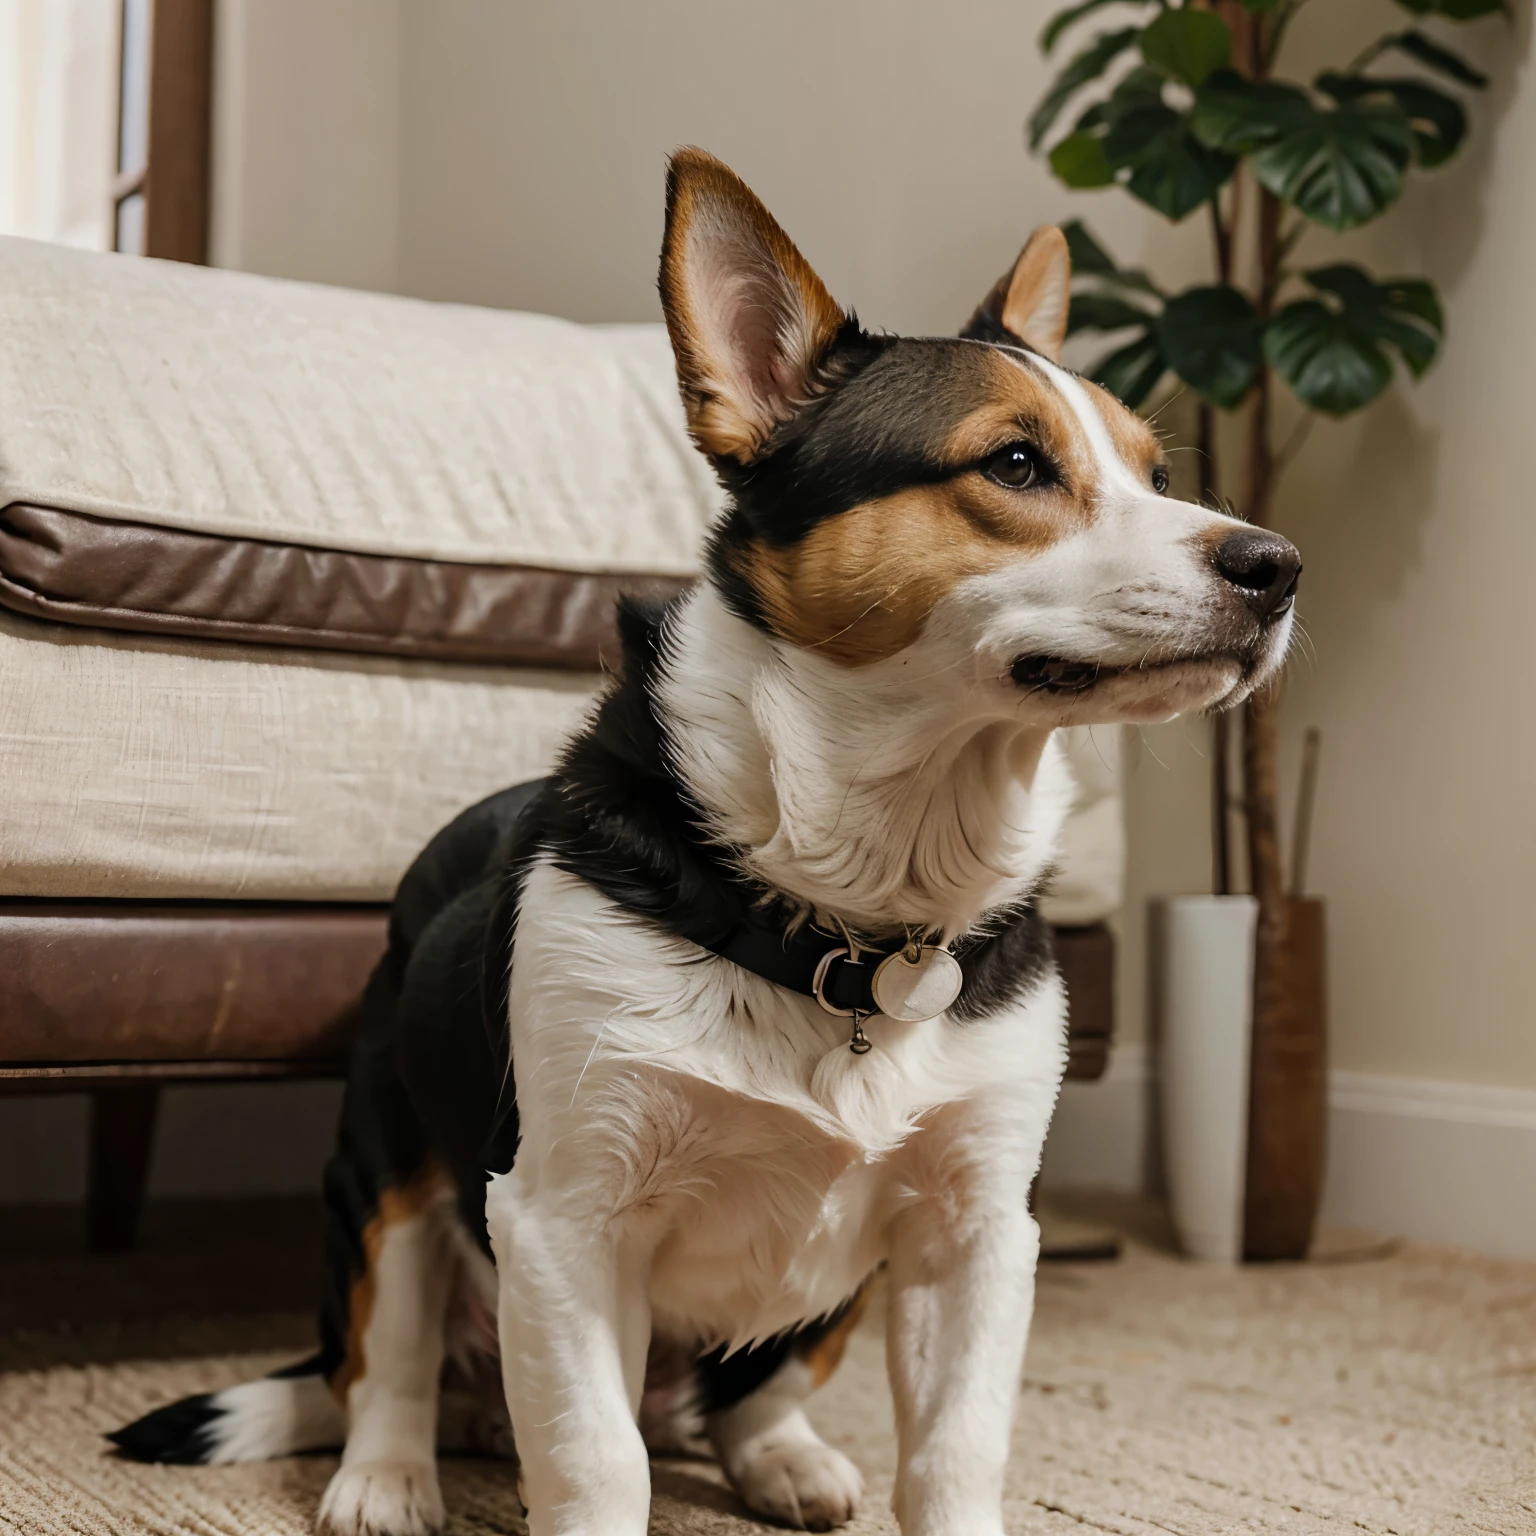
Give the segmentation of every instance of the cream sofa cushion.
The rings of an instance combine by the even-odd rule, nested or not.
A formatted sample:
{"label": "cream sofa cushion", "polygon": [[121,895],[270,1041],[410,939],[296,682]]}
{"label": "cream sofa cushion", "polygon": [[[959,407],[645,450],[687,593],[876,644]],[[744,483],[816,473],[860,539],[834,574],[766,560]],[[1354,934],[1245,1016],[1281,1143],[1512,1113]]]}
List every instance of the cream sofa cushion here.
{"label": "cream sofa cushion", "polygon": [[[721,494],[686,434],[661,326],[595,327],[0,239],[0,508],[22,503],[168,528],[390,556],[591,572],[691,575]],[[425,840],[457,811],[490,791],[545,771],[601,684],[599,676],[148,637],[49,623],[0,611],[0,896],[384,900]],[[1123,846],[1110,732],[1070,749],[1085,795],[1068,829],[1053,917],[1093,922],[1119,903]]]}
{"label": "cream sofa cushion", "polygon": [[466,805],[498,788],[546,772],[561,741],[581,719],[600,679],[581,673],[539,673],[207,643],[187,644],[46,625],[0,613],[0,753],[6,787],[0,817],[0,895],[373,901],[389,898],[404,869],[433,833]]}
{"label": "cream sofa cushion", "polygon": [[0,504],[25,503],[170,527],[369,553],[599,571],[686,574],[696,569],[699,541],[722,499],[713,477],[684,434],[668,343],[660,326],[586,327],[550,317],[437,304],[0,238]]}

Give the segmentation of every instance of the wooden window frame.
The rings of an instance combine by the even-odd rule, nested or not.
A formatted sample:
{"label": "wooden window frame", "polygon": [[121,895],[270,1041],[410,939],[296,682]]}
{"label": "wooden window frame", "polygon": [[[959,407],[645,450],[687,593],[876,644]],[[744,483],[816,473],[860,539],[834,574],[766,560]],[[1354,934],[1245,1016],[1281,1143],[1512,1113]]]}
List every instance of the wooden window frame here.
{"label": "wooden window frame", "polygon": [[[122,204],[136,195],[144,200],[143,242],[138,254],[205,265],[208,253],[212,143],[213,0],[150,0],[149,17],[146,154],[144,166],[117,175],[112,188],[112,236],[114,249],[119,249]],[[122,144],[124,93],[122,87],[126,28],[120,23],[118,90],[118,146]]]}

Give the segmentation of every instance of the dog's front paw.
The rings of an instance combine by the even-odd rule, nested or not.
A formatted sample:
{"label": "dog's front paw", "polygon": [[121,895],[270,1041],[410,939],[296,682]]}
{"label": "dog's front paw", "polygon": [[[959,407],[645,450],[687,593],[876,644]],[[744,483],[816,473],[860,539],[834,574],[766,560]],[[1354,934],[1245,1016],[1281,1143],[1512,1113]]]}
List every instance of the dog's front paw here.
{"label": "dog's front paw", "polygon": [[740,1499],[754,1512],[795,1528],[813,1531],[828,1531],[851,1521],[863,1495],[862,1476],[852,1462],[840,1452],[815,1440],[765,1445],[736,1460],[730,1471],[731,1480]]}
{"label": "dog's front paw", "polygon": [[445,1513],[435,1467],[428,1463],[375,1461],[341,1467],[332,1479],[321,1502],[318,1520],[319,1530],[329,1536],[435,1536],[445,1525]]}

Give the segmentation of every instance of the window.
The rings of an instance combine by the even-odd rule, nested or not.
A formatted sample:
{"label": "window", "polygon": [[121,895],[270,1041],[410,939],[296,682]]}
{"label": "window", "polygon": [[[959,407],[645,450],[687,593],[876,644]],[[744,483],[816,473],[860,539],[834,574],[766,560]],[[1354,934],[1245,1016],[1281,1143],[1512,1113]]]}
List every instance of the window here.
{"label": "window", "polygon": [[0,233],[95,249],[112,248],[111,188],[117,90],[115,86],[119,0],[0,0]]}
{"label": "window", "polygon": [[123,253],[144,254],[145,220],[145,189],[148,155],[150,80],[150,43],[152,0],[121,0],[116,175],[113,186],[114,220],[114,248]]}
{"label": "window", "polygon": [[212,0],[0,0],[0,232],[77,246],[202,262],[206,257],[209,197]]}
{"label": "window", "polygon": [[112,185],[113,248],[118,251],[202,263],[207,257],[210,158],[212,0],[120,0],[116,175]]}

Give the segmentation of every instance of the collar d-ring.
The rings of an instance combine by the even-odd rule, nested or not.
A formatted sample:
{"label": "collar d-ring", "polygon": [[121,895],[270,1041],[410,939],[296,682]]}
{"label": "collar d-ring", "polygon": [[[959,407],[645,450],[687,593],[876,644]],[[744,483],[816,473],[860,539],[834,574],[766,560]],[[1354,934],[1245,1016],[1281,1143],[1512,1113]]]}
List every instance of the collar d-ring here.
{"label": "collar d-ring", "polygon": [[[812,979],[812,994],[822,1009],[833,1016],[858,1019],[859,1015],[856,1009],[838,1007],[827,998],[824,990],[831,965],[836,960],[851,960],[848,948],[834,948],[826,952],[819,960]],[[860,1032],[856,1026],[856,1035]]]}

